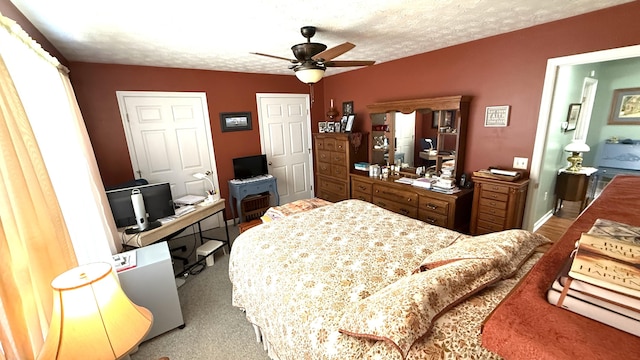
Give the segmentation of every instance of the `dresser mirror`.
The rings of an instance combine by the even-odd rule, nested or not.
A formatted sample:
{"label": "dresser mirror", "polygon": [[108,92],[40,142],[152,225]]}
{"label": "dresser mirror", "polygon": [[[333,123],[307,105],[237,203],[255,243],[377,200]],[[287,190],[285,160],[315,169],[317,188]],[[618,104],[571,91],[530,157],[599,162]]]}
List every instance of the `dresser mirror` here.
{"label": "dresser mirror", "polygon": [[372,124],[371,135],[372,152],[371,163],[383,165],[390,164],[401,165],[406,174],[415,174],[415,168],[425,166],[431,173],[439,175],[444,173],[459,180],[461,174],[464,167],[464,154],[466,142],[466,129],[470,97],[462,96],[445,97],[375,103],[368,106]]}

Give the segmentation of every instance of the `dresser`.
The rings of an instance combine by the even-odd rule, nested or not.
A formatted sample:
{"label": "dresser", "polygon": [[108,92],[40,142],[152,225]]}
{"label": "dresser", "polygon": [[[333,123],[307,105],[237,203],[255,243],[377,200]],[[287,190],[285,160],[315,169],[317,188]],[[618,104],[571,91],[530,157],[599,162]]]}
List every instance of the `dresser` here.
{"label": "dresser", "polygon": [[[330,133],[318,133],[313,134],[314,144],[314,150],[316,162],[316,196],[328,201],[335,202],[348,199],[350,195],[350,188],[349,173],[354,163],[367,161],[368,155],[368,134]],[[353,137],[356,137],[355,141],[351,142]]]}
{"label": "dresser", "polygon": [[529,180],[507,181],[473,176],[472,179],[474,183],[473,208],[471,218],[471,235],[477,235],[517,228],[521,229]]}
{"label": "dresser", "polygon": [[454,194],[445,194],[405,184],[398,183],[394,181],[398,177],[390,177],[386,179],[379,179],[355,173],[351,175],[351,198],[367,201],[391,211],[435,225],[462,232],[468,232],[473,194],[473,189],[463,189],[459,192]]}

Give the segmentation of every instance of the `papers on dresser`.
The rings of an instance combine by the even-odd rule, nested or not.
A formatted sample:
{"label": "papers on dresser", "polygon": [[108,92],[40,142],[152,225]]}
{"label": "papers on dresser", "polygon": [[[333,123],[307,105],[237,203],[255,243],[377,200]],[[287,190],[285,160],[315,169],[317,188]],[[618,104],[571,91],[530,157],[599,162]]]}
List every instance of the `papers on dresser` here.
{"label": "papers on dresser", "polygon": [[136,250],[129,251],[113,255],[113,262],[116,272],[120,272],[128,269],[136,267],[137,263]]}

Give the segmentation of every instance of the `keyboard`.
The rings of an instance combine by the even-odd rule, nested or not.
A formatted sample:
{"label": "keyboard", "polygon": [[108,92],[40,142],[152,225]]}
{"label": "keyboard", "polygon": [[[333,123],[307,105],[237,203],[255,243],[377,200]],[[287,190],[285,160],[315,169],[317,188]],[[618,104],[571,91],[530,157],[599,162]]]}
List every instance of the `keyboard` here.
{"label": "keyboard", "polygon": [[272,178],[273,176],[269,174],[265,175],[262,175],[245,179],[235,179],[231,180],[231,183],[238,184],[243,183],[247,183],[259,181]]}

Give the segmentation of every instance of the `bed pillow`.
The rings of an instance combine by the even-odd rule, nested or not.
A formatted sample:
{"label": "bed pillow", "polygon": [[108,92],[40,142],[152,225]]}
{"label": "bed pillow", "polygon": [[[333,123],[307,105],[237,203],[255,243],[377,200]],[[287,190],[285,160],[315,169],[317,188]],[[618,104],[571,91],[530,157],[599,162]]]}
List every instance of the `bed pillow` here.
{"label": "bed pillow", "polygon": [[412,345],[428,333],[434,321],[444,312],[478,291],[500,279],[501,275],[488,260],[460,260],[446,264],[435,269],[403,277],[372,295],[347,307],[339,323],[339,332],[355,337],[386,341],[399,351],[404,360]]}
{"label": "bed pillow", "polygon": [[452,261],[460,259],[491,259],[494,265],[501,273],[503,278],[511,278],[520,267],[535,251],[538,246],[552,242],[542,235],[532,233],[526,230],[514,229],[461,239],[449,246],[432,253],[424,259],[414,273],[427,270],[432,269]]}

